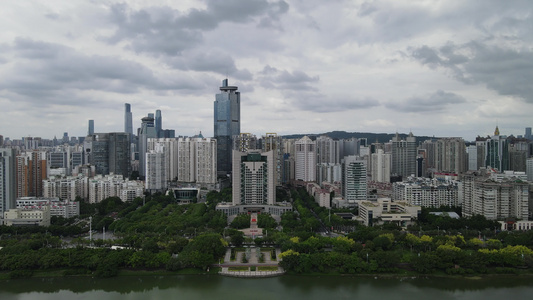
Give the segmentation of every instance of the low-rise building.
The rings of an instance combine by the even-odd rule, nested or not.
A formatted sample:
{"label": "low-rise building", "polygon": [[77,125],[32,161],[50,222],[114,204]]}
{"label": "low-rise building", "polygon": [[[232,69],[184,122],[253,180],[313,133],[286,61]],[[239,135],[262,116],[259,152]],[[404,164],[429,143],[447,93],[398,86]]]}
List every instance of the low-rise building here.
{"label": "low-rise building", "polygon": [[421,207],[419,206],[411,205],[406,202],[394,202],[389,198],[380,198],[375,201],[362,201],[359,206],[359,216],[361,223],[367,226],[381,225],[387,223],[394,223],[405,228],[408,225],[413,224],[418,218],[421,212]]}
{"label": "low-rise building", "polygon": [[60,216],[66,218],[70,218],[75,216],[79,216],[80,212],[80,203],[76,201],[71,201],[67,200],[63,201],[59,200],[59,198],[49,198],[27,197],[23,197],[16,200],[16,207],[25,210],[44,210],[47,206],[50,212],[50,216]]}
{"label": "low-rise building", "polygon": [[10,209],[4,212],[4,225],[9,226],[49,226],[51,217],[50,214],[50,210],[48,206],[45,206],[41,209],[26,209],[20,208]]}

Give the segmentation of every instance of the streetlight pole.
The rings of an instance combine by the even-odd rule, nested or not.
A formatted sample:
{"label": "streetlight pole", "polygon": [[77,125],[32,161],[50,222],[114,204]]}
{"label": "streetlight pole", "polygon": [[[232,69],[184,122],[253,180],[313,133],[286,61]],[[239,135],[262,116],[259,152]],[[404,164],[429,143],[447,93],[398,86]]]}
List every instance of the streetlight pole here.
{"label": "streetlight pole", "polygon": [[90,244],[92,244],[92,216],[89,217],[90,225]]}

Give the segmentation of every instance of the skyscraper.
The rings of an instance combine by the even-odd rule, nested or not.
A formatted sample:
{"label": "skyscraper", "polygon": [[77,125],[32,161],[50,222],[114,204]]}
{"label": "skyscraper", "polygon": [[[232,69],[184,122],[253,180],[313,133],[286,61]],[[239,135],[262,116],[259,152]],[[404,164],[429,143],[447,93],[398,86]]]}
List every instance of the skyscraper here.
{"label": "skyscraper", "polygon": [[228,86],[228,79],[224,79],[220,88],[220,93],[216,95],[216,99],[214,103],[214,136],[217,140],[217,166],[219,175],[225,175],[231,172],[232,168],[232,138],[240,134],[240,92],[237,91],[238,87],[236,86]]}
{"label": "skyscraper", "polygon": [[90,135],[94,134],[94,120],[88,120],[88,135]]}
{"label": "skyscraper", "polygon": [[149,138],[156,138],[157,134],[154,125],[154,121],[153,114],[149,114],[148,117],[142,118],[141,128],[139,132],[139,175],[143,177],[145,176],[146,167],[145,163],[147,150],[148,149],[147,140]]}
{"label": "skyscraper", "polygon": [[15,161],[15,150],[10,148],[0,148],[0,215],[3,216],[3,213],[8,210],[16,207],[16,181],[15,170],[16,166]]}
{"label": "skyscraper", "polygon": [[97,133],[87,137],[84,142],[84,148],[86,155],[86,161],[96,167],[96,174],[106,175],[112,173],[117,175],[121,175],[125,178],[128,178],[131,172],[130,153],[130,145],[131,147],[129,136],[127,133],[119,132],[113,133]]}
{"label": "skyscraper", "polygon": [[163,137],[162,134],[162,119],[161,110],[156,110],[155,117],[155,128],[158,139],[159,138]]}
{"label": "skyscraper", "polygon": [[530,127],[526,127],[525,130],[525,138],[531,140],[533,138],[532,133],[532,128]]}
{"label": "skyscraper", "polygon": [[299,140],[295,141],[295,180],[310,181],[316,181],[316,143],[306,136],[305,136]]}
{"label": "skyscraper", "polygon": [[129,103],[125,103],[125,107],[124,124],[124,132],[128,133],[130,136],[130,141],[133,134],[132,115],[131,109],[131,105]]}
{"label": "skyscraper", "polygon": [[486,154],[485,162],[485,166],[497,169],[498,171],[502,172],[509,169],[509,152],[507,140],[504,136],[500,136],[499,129],[497,125],[493,136],[485,141],[485,156]]}

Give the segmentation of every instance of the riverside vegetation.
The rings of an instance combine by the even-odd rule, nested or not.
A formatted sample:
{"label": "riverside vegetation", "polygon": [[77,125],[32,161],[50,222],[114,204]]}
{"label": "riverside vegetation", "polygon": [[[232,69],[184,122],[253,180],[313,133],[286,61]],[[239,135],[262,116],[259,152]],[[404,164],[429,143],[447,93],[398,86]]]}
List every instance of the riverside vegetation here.
{"label": "riverside vegetation", "polygon": [[[292,200],[295,211],[283,214],[279,226],[272,216],[265,214],[258,215],[258,226],[266,229],[268,235],[253,240],[245,237],[237,229],[249,226],[250,219],[248,215],[237,216],[227,227],[227,216],[215,209],[217,202],[230,202],[231,190],[226,189],[221,192],[208,192],[206,202],[181,205],[171,196],[158,195],[148,196],[145,201],[139,198],[130,203],[124,203],[118,198],[109,198],[97,204],[82,203],[80,218],[67,219],[54,217],[50,227],[14,227],[0,226],[0,277],[13,278],[44,274],[55,275],[85,275],[108,277],[135,271],[184,272],[205,271],[212,265],[220,262],[230,245],[240,247],[244,244],[266,247],[281,247],[280,264],[288,273],[369,274],[383,273],[404,274],[485,274],[530,273],[533,265],[533,232],[497,232],[499,225],[480,216],[455,220],[445,216],[433,216],[425,208],[418,224],[405,230],[391,224],[371,228],[358,225],[355,221],[345,220],[317,205],[304,189],[281,190],[276,194],[279,201]],[[95,239],[90,243],[88,236],[88,217],[92,217],[93,230],[115,233],[116,240]],[[336,237],[323,236],[315,232],[324,227],[344,230],[347,234]],[[125,249],[111,250],[110,245],[120,245]]]}

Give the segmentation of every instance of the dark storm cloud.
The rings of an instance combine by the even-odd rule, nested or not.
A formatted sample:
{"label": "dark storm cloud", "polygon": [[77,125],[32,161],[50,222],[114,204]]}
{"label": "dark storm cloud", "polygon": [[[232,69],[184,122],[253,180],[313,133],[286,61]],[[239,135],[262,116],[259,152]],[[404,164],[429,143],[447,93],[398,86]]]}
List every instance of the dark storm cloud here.
{"label": "dark storm cloud", "polygon": [[156,56],[163,54],[169,56],[180,55],[184,50],[191,49],[202,43],[203,39],[203,31],[214,30],[223,22],[242,23],[256,22],[259,17],[262,24],[268,24],[265,18],[275,22],[279,15],[285,13],[288,9],[288,5],[284,1],[280,1],[271,3],[265,0],[244,1],[240,0],[228,0],[222,1],[208,0],[206,9],[194,9],[184,12],[167,7],[151,7],[135,11],[125,4],[119,4],[111,6],[110,21],[118,27],[114,35],[103,39],[111,43],[117,43],[123,41],[128,41],[128,48],[139,53],[149,53]]}
{"label": "dark storm cloud", "polygon": [[53,104],[69,104],[69,98],[75,97],[74,93],[86,91],[108,92],[129,94],[138,92],[143,89],[164,91],[195,88],[194,83],[187,79],[173,80],[168,80],[157,78],[150,69],[138,63],[110,56],[85,55],[62,45],[18,38],[12,46],[11,51],[17,59],[2,71],[4,80],[0,81],[0,89],[5,93],[17,96],[19,100],[36,101],[45,99]]}
{"label": "dark storm cloud", "polygon": [[291,72],[284,70],[278,70],[277,68],[266,65],[263,69],[259,74],[259,79],[262,86],[266,88],[271,88],[283,90],[298,90],[303,91],[308,90],[316,91],[317,89],[315,85],[319,80],[319,76],[308,76],[305,72],[298,70]]}
{"label": "dark storm cloud", "polygon": [[370,98],[361,98],[325,95],[317,92],[306,92],[304,93],[287,93],[290,103],[299,110],[315,112],[320,113],[341,112],[359,109],[365,109],[381,105],[377,100]]}
{"label": "dark storm cloud", "polygon": [[190,70],[204,72],[213,72],[224,76],[228,76],[242,80],[252,80],[252,73],[246,69],[240,70],[236,67],[234,59],[230,56],[222,51],[216,51],[214,52],[196,52],[186,55],[188,57],[178,57],[171,59],[167,59],[167,63],[173,67],[182,70]]}
{"label": "dark storm cloud", "polygon": [[439,90],[434,93],[421,96],[416,96],[406,99],[402,101],[387,103],[385,106],[390,109],[398,111],[407,112],[438,112],[442,111],[446,109],[451,105],[461,104],[466,102],[466,99],[454,93]]}
{"label": "dark storm cloud", "polygon": [[527,48],[517,49],[507,49],[496,46],[485,45],[478,42],[472,42],[462,45],[456,45],[449,43],[445,46],[438,49],[427,46],[423,46],[412,50],[411,55],[423,65],[427,65],[432,68],[442,68],[446,70],[451,71],[451,75],[460,81],[469,84],[484,84],[488,88],[497,92],[501,95],[505,95],[518,97],[530,103],[533,103],[533,87],[530,82],[533,78],[533,51]]}

